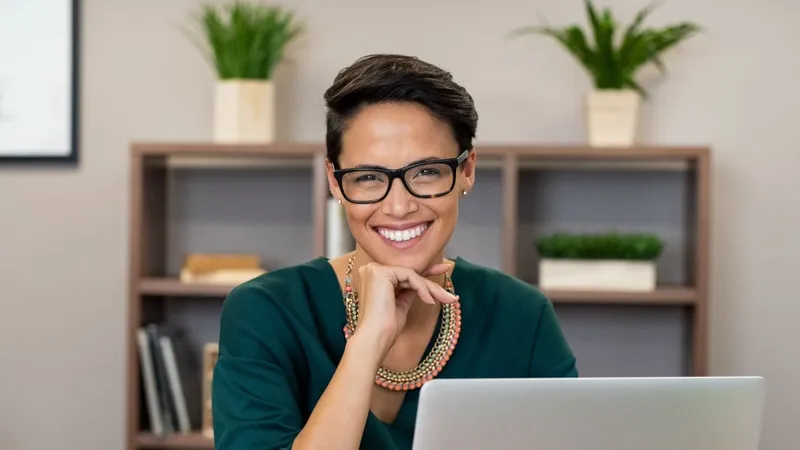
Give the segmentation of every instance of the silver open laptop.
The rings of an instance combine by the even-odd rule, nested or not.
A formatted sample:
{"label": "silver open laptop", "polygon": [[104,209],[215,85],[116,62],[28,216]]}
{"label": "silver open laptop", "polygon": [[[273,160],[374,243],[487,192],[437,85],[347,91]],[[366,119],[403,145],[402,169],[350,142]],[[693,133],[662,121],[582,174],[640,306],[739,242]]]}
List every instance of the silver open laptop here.
{"label": "silver open laptop", "polygon": [[433,380],[421,388],[413,450],[690,450],[758,450],[765,399],[765,383],[762,377],[676,377],[672,378],[609,378]]}

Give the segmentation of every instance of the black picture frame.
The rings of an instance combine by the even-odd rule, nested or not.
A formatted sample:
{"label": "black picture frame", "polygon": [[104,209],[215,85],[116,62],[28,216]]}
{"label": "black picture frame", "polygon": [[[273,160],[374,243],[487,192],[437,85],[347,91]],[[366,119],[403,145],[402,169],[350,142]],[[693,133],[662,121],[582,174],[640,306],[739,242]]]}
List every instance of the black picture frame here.
{"label": "black picture frame", "polygon": [[[79,164],[80,144],[80,50],[81,24],[80,15],[81,9],[80,0],[60,0],[66,3],[64,22],[68,23],[67,35],[70,41],[66,47],[68,51],[68,55],[53,55],[53,60],[58,60],[58,56],[65,57],[69,68],[66,72],[68,91],[66,95],[69,108],[61,108],[69,113],[59,120],[65,120],[66,136],[55,148],[28,149],[12,149],[10,144],[4,145],[2,131],[3,124],[0,122],[0,166],[17,163],[26,164],[54,164],[75,165]],[[0,83],[0,115],[2,115],[2,93],[3,85]],[[19,0],[34,4],[39,2],[27,0]],[[7,126],[14,126],[12,122]],[[46,133],[47,129],[41,132]]]}

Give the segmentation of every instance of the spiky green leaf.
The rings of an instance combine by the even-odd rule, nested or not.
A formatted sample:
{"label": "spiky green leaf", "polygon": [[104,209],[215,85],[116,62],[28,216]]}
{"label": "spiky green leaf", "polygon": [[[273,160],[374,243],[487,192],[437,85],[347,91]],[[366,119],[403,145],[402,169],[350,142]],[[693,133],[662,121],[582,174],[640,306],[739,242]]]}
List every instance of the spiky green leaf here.
{"label": "spiky green leaf", "polygon": [[283,60],[286,46],[300,34],[302,28],[296,21],[294,14],[279,7],[261,3],[249,3],[237,1],[226,5],[203,4],[192,18],[202,39],[197,40],[202,43],[201,49],[208,60],[213,64],[219,79],[241,79],[268,80],[272,78],[277,65]]}
{"label": "spiky green leaf", "polygon": [[[635,81],[635,76],[640,69],[649,64],[653,64],[665,75],[666,69],[662,56],[667,51],[701,31],[699,26],[689,21],[661,28],[643,28],[644,20],[661,4],[653,2],[638,12],[616,42],[618,31],[623,29],[616,20],[611,10],[606,8],[599,12],[591,0],[584,0],[589,27],[588,32],[584,32],[578,25],[570,25],[562,27],[522,27],[511,33],[511,37],[518,37],[527,34],[539,34],[553,38],[571,54],[590,75],[596,88],[605,89],[634,89],[646,96],[645,90]],[[593,42],[588,41],[589,34],[593,37]]]}

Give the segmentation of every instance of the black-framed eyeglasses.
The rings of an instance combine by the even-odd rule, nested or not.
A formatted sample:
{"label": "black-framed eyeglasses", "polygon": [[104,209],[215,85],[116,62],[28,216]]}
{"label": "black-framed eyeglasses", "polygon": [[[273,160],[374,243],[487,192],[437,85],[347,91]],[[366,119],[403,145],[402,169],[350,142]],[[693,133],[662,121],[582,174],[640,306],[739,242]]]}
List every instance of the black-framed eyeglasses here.
{"label": "black-framed eyeglasses", "polygon": [[388,195],[395,178],[399,178],[409,193],[418,198],[432,198],[439,197],[449,194],[454,188],[457,176],[457,169],[466,159],[469,153],[468,148],[455,158],[451,158],[421,161],[402,168],[394,169],[389,169],[378,167],[359,167],[334,170],[334,176],[338,183],[343,196],[349,202],[359,204],[366,204],[380,202]]}

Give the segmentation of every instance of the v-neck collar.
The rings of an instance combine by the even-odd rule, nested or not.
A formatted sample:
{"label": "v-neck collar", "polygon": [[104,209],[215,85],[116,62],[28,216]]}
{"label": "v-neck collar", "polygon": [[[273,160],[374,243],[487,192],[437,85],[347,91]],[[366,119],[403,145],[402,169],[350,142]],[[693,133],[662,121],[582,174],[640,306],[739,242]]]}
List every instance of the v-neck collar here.
{"label": "v-neck collar", "polygon": [[[322,276],[321,292],[337,292],[336,298],[320,302],[321,313],[328,317],[333,317],[337,319],[325,321],[326,325],[323,332],[326,336],[326,340],[331,343],[332,356],[338,366],[345,349],[346,341],[344,336],[343,329],[347,322],[343,299],[343,293],[339,279],[333,267],[327,257],[322,256],[312,260],[312,265],[318,268]],[[393,423],[383,422],[369,410],[369,420],[376,421],[393,431],[412,431],[416,417],[416,408],[419,397],[419,389],[407,391]],[[468,314],[471,309],[470,305],[472,296],[468,292],[460,293],[458,288],[464,270],[468,270],[469,263],[457,256],[452,259],[455,263],[450,277],[456,292],[460,297],[462,314]],[[441,314],[438,319],[432,336],[427,345],[423,355],[428,355],[441,329]],[[447,366],[440,372],[446,376]]]}

